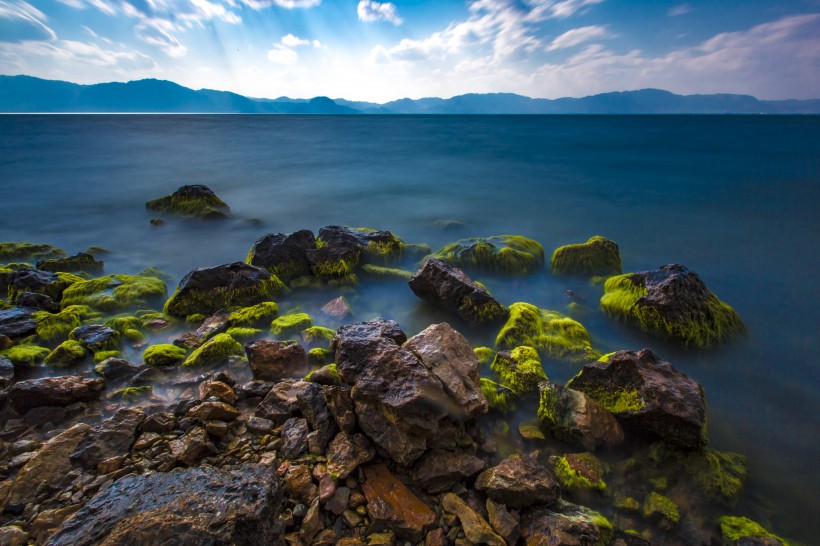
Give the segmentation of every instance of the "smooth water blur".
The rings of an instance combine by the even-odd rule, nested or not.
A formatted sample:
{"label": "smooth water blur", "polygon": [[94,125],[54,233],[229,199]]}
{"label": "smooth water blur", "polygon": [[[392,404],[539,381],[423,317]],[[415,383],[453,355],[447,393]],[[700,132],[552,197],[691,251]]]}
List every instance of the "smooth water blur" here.
{"label": "smooth water blur", "polygon": [[[749,328],[749,338],[706,352],[681,350],[647,338],[602,316],[596,307],[601,290],[577,279],[556,279],[545,273],[522,279],[482,279],[503,303],[523,301],[566,312],[566,289],[576,290],[586,301],[588,312],[574,316],[589,328],[595,347],[602,351],[649,346],[705,386],[709,407],[710,446],[748,455],[752,473],[745,502],[734,511],[754,518],[777,533],[810,542],[820,534],[818,517],[820,404],[817,362],[820,252],[820,117],[579,116],[385,117],[340,116],[98,115],[94,116],[0,116],[0,239],[53,243],[73,253],[97,244],[113,251],[104,258],[107,272],[135,273],[153,264],[178,279],[192,268],[244,259],[252,243],[262,234],[339,224],[389,229],[409,242],[428,242],[433,248],[462,237],[511,233],[529,236],[544,244],[548,257],[554,248],[601,233],[619,243],[626,272],[677,262],[696,270],[715,293],[739,312]],[[230,205],[237,219],[220,223],[172,222],[152,228],[144,203],[191,182],[207,184]],[[359,320],[381,315],[397,319],[409,335],[449,316],[419,303],[403,283],[367,284],[347,295]],[[293,293],[279,304],[285,309],[298,305],[313,313],[337,291],[318,294]],[[578,370],[575,366],[545,363],[549,378],[563,382]],[[492,343],[494,332],[475,331],[458,324],[475,345]],[[433,222],[442,219],[462,221],[465,227],[444,230]]]}

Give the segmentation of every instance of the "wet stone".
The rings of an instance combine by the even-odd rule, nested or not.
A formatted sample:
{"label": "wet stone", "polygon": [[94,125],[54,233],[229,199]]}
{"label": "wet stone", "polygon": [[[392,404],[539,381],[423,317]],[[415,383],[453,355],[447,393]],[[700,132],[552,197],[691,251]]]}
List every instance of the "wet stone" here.
{"label": "wet stone", "polygon": [[269,434],[274,427],[274,423],[270,420],[255,416],[248,417],[249,418],[246,424],[248,429],[252,432],[259,434]]}
{"label": "wet stone", "polygon": [[282,456],[287,459],[292,459],[305,452],[307,448],[308,425],[306,420],[302,418],[289,418],[282,427],[281,437],[285,442],[281,449]]}
{"label": "wet stone", "polygon": [[235,420],[240,414],[235,408],[223,402],[203,402],[189,411],[187,416],[204,421],[218,420],[227,422]]}
{"label": "wet stone", "polygon": [[176,461],[184,465],[190,466],[198,461],[207,449],[207,436],[205,430],[199,427],[194,427],[183,436],[173,441],[169,442],[170,453]]}
{"label": "wet stone", "polygon": [[536,460],[535,456],[512,455],[497,465],[482,472],[478,477],[475,484],[475,488],[486,492],[488,496],[497,502],[515,508],[522,508],[535,504],[551,505],[559,499],[560,492],[559,485],[550,471]]}
{"label": "wet stone", "polygon": [[146,417],[142,410],[128,408],[119,410],[111,417],[94,426],[85,436],[71,455],[71,459],[87,469],[94,469],[104,460],[120,455],[127,454],[135,440],[137,429]]}
{"label": "wet stone", "polygon": [[305,504],[310,504],[316,497],[318,493],[317,488],[313,482],[310,470],[307,465],[294,465],[289,468],[285,476],[284,481],[285,489],[289,496],[296,499]]}
{"label": "wet stone", "polygon": [[164,412],[159,412],[149,416],[144,420],[140,426],[140,430],[144,432],[164,433],[172,431],[176,426],[176,419],[172,413]]}
{"label": "wet stone", "polygon": [[387,530],[393,531],[401,538],[406,538],[412,540],[420,540],[434,523],[436,518],[435,513],[417,497],[382,464],[377,464],[364,469],[365,482],[361,485],[367,500],[367,513],[371,521],[371,531],[376,532]]}
{"label": "wet stone", "polygon": [[372,459],[375,455],[375,449],[364,435],[360,434],[349,435],[343,432],[336,435],[329,445],[327,451],[327,469],[330,474],[336,478],[343,479],[347,477],[360,465]]}
{"label": "wet stone", "polygon": [[246,345],[245,350],[255,379],[270,381],[276,381],[286,378],[302,377],[309,371],[307,354],[300,344],[287,342],[266,340],[258,340]]}

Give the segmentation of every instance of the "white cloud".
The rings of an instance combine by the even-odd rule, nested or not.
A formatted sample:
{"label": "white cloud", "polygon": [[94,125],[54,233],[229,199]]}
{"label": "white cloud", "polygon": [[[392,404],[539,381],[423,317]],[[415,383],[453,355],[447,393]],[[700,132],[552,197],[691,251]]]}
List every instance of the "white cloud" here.
{"label": "white cloud", "polygon": [[135,35],[144,43],[158,47],[168,56],[174,58],[184,57],[187,53],[187,47],[182,44],[175,36],[170,33],[173,27],[163,20],[152,19],[148,19],[141,23],[137,24],[134,29]]}
{"label": "white cloud", "polygon": [[371,0],[360,0],[357,9],[358,17],[361,21],[366,22],[387,21],[397,26],[402,24],[403,20],[398,14],[395,4],[388,2],[379,2]]}
{"label": "white cloud", "polygon": [[692,7],[687,4],[679,4],[681,5],[674,6],[668,10],[667,15],[673,17],[684,15],[692,11]]}
{"label": "white cloud", "polygon": [[252,9],[259,10],[267,8],[272,6],[276,6],[288,9],[301,8],[309,8],[317,6],[321,4],[322,0],[241,0],[241,2]]}
{"label": "white cloud", "polygon": [[554,39],[546,49],[549,51],[574,47],[586,42],[601,38],[607,38],[611,36],[605,26],[599,26],[587,26],[569,30]]}
{"label": "white cloud", "polygon": [[53,30],[46,24],[47,17],[38,9],[26,2],[22,1],[18,2],[0,1],[0,42],[20,42],[32,40],[55,40],[57,37]]}
{"label": "white cloud", "polygon": [[280,39],[281,43],[286,46],[291,47],[297,47],[302,45],[306,45],[311,44],[309,40],[299,38],[292,34],[287,34]]}
{"label": "white cloud", "polygon": [[298,54],[293,49],[281,44],[274,43],[272,49],[268,51],[267,56],[269,61],[277,64],[292,65],[296,63],[298,59]]}

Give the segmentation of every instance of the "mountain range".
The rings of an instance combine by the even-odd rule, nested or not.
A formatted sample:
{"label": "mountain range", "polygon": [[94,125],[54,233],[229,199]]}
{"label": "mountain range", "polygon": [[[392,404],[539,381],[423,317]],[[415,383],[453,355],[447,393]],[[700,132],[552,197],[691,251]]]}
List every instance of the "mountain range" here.
{"label": "mountain range", "polygon": [[107,83],[84,85],[19,75],[15,76],[0,76],[0,112],[7,113],[195,113],[316,114],[820,114],[820,100],[760,100],[752,96],[735,94],[679,95],[656,89],[606,93],[579,98],[537,99],[511,93],[467,94],[445,99],[440,98],[402,99],[381,104],[320,97],[301,99],[282,97],[274,99],[252,98],[229,92],[205,89],[195,90],[164,80],[146,79],[124,83]]}

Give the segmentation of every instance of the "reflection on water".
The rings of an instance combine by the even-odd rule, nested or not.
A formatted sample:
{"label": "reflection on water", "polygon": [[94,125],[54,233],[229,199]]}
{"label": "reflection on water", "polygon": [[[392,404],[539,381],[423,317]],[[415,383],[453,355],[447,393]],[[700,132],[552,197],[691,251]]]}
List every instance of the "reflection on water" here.
{"label": "reflection on water", "polygon": [[[570,289],[585,301],[585,310],[574,316],[590,330],[595,348],[603,351],[648,346],[703,384],[707,392],[711,446],[747,453],[752,470],[747,505],[739,508],[784,534],[808,540],[820,534],[820,525],[813,514],[820,478],[815,466],[820,415],[817,366],[820,293],[817,288],[820,185],[820,117],[556,117],[42,116],[1,116],[0,121],[0,214],[3,240],[50,242],[73,253],[97,244],[113,252],[104,257],[107,272],[133,273],[156,265],[178,279],[190,269],[244,259],[253,242],[263,234],[338,224],[389,229],[410,242],[426,242],[434,248],[462,237],[515,233],[538,239],[549,253],[557,246],[601,234],[619,242],[625,270],[636,271],[678,261],[697,271],[713,291],[737,309],[749,328],[749,338],[709,352],[684,351],[647,338],[600,315],[597,304],[601,289],[578,279],[553,278],[546,272],[522,279],[480,278],[503,304],[522,301],[565,312]],[[476,345],[492,345],[495,331],[475,331],[417,300],[402,282],[364,282],[357,290],[297,291],[279,300],[282,311],[297,307],[316,316],[319,323],[333,328],[339,324],[321,317],[318,308],[341,292],[348,298],[358,321],[382,315],[397,320],[410,336],[433,322],[450,321]],[[152,228],[144,203],[189,183],[205,183],[232,206],[236,219],[222,223],[170,223]],[[572,365],[546,361],[545,370],[552,380],[564,382],[578,370]],[[435,220],[464,222],[445,228]]]}

